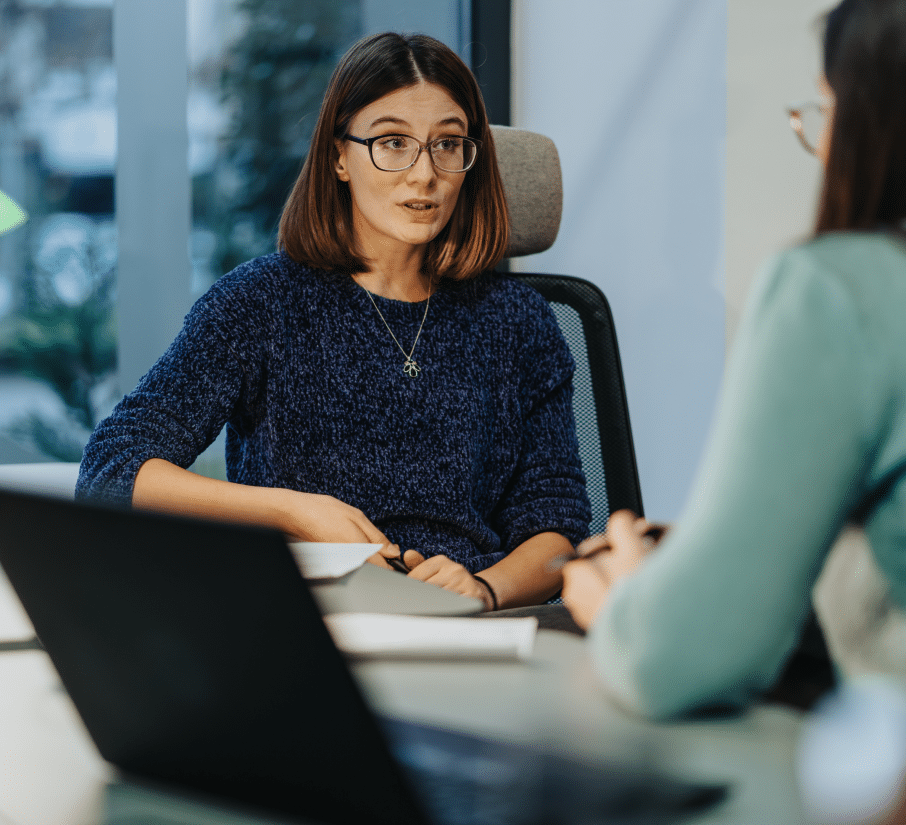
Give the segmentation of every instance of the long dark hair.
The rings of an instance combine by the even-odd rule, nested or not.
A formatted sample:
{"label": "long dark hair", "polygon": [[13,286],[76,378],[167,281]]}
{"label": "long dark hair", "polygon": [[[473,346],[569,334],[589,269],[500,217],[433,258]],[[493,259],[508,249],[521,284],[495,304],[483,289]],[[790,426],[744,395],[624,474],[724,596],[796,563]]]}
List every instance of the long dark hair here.
{"label": "long dark hair", "polygon": [[469,278],[498,264],[505,251],[509,234],[509,218],[492,135],[478,84],[465,63],[444,43],[425,35],[405,35],[389,32],[363,38],[351,47],[334,71],[322,104],[307,159],[285,206],[280,223],[278,246],[296,260],[319,268],[355,272],[368,269],[356,252],[353,236],[351,195],[348,184],[337,179],[334,166],[337,156],[336,141],[345,134],[348,124],[359,110],[388,94],[423,81],[443,87],[468,116],[468,135],[483,142],[474,166],[468,171],[449,223],[427,247],[422,269],[433,277]]}
{"label": "long dark hair", "polygon": [[825,176],[815,228],[816,234],[840,230],[901,229],[906,216],[906,0],[844,0],[826,16],[824,34],[824,74],[836,97]]}

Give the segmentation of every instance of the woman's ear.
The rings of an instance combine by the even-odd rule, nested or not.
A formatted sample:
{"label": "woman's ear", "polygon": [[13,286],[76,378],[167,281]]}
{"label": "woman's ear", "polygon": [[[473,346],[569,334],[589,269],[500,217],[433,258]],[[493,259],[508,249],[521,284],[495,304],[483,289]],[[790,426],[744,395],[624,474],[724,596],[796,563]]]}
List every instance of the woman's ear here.
{"label": "woman's ear", "polygon": [[346,147],[345,142],[336,140],[335,144],[337,156],[334,162],[335,171],[337,178],[341,181],[348,182],[350,177],[346,167]]}

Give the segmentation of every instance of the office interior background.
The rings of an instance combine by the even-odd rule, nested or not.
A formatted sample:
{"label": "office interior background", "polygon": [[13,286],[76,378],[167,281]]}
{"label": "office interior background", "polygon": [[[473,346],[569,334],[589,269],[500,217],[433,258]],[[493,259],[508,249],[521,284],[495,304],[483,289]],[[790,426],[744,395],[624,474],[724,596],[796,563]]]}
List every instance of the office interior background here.
{"label": "office interior background", "polygon": [[[29,222],[0,238],[0,462],[78,459],[91,429],[167,347],[192,301],[234,264],[273,249],[276,219],[302,161],[326,81],[343,51],[361,35],[384,30],[427,32],[449,44],[477,72],[493,122],[542,132],[556,141],[563,169],[564,209],[559,239],[549,252],[510,263],[513,270],[565,273],[592,280],[607,294],[615,314],[647,515],[670,521],[681,510],[708,431],[727,352],[752,278],[764,257],[808,234],[819,181],[818,163],[799,148],[786,122],[785,103],[814,96],[819,67],[817,18],[829,0],[336,0],[0,0],[0,188],[28,210]],[[222,447],[217,444],[197,463],[202,472],[222,473]]]}

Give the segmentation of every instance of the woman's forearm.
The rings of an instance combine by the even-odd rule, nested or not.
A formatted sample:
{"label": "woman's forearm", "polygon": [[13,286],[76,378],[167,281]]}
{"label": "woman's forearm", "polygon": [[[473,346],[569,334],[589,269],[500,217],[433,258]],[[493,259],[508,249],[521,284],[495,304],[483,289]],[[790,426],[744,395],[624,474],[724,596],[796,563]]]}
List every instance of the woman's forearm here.
{"label": "woman's forearm", "polygon": [[330,496],[303,492],[282,488],[259,487],[212,479],[191,472],[164,460],[155,458],[144,463],[137,474],[133,491],[133,506],[144,509],[225,521],[272,527],[293,538],[311,541],[389,544],[388,539],[360,510]]}
{"label": "woman's forearm", "polygon": [[135,508],[203,518],[273,527],[291,533],[287,518],[286,494],[292,492],[283,489],[257,487],[208,478],[177,466],[163,459],[153,458],[145,462],[139,470],[135,480],[132,502]]}
{"label": "woman's forearm", "polygon": [[550,569],[551,562],[558,557],[573,553],[573,546],[567,537],[553,532],[546,532],[535,535],[515,548],[501,561],[481,572],[481,576],[491,585],[497,598],[499,608],[517,607],[542,603],[558,592],[562,586],[562,575],[559,570],[554,571]]}

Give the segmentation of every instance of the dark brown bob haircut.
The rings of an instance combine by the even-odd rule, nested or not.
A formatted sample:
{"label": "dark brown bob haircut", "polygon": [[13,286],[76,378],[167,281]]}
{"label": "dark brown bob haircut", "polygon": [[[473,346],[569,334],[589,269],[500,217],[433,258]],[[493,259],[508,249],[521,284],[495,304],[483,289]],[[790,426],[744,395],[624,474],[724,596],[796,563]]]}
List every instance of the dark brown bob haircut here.
{"label": "dark brown bob haircut", "polygon": [[901,230],[906,216],[906,0],[844,0],[825,17],[824,40],[824,73],[836,97],[825,176],[815,228],[816,234],[844,230]]}
{"label": "dark brown bob haircut", "polygon": [[331,79],[322,104],[307,158],[284,208],[279,227],[278,246],[297,262],[324,269],[352,273],[368,270],[355,247],[352,220],[352,203],[349,185],[337,179],[334,166],[338,156],[335,141],[343,137],[351,120],[359,110],[388,94],[424,81],[443,87],[468,116],[468,135],[483,142],[474,165],[466,174],[455,209],[443,231],[427,245],[422,270],[436,281],[443,277],[466,279],[493,268],[503,257],[509,238],[509,217],[494,145],[481,92],[471,71],[451,49],[438,40],[425,35],[403,35],[391,32],[365,37],[353,45],[342,58]]}

